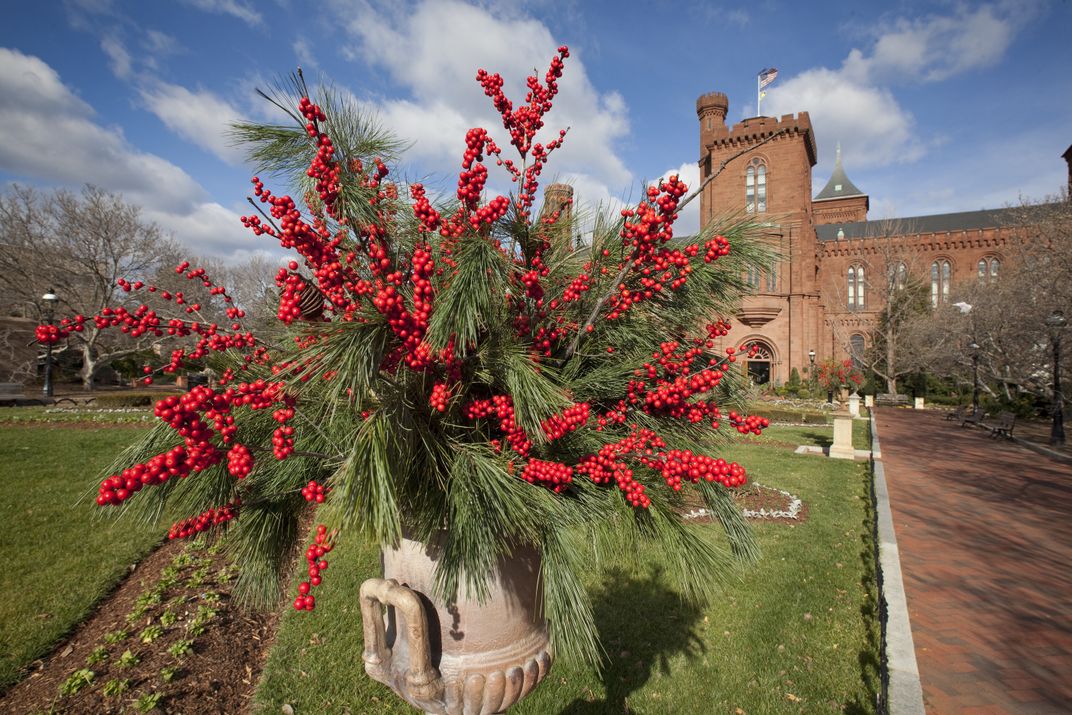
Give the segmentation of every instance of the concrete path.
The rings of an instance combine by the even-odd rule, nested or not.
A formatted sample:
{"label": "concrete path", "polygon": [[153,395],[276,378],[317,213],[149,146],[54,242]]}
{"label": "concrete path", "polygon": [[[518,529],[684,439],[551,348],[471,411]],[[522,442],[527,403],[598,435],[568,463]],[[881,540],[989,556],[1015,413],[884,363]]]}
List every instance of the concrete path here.
{"label": "concrete path", "polygon": [[1043,714],[1072,712],[1072,467],[1005,441],[990,440],[984,431],[944,420],[941,414],[880,407],[877,422],[912,631],[927,711],[934,714]]}

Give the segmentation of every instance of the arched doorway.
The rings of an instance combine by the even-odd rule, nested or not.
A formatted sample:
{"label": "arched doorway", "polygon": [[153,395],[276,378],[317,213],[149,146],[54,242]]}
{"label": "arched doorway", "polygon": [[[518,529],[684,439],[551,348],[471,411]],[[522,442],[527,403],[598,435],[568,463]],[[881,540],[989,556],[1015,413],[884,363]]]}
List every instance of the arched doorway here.
{"label": "arched doorway", "polygon": [[753,340],[748,343],[753,344],[758,348],[753,356],[746,358],[746,373],[753,384],[762,386],[771,382],[773,362],[773,352],[769,345],[760,340]]}

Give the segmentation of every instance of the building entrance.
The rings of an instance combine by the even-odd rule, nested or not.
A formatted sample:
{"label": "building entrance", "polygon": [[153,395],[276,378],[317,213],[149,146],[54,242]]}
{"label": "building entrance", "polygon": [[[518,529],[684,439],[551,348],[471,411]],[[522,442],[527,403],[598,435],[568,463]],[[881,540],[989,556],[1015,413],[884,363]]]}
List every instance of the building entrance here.
{"label": "building entrance", "polygon": [[768,345],[757,342],[758,350],[754,356],[747,359],[746,368],[748,377],[753,384],[762,385],[771,382],[772,353]]}

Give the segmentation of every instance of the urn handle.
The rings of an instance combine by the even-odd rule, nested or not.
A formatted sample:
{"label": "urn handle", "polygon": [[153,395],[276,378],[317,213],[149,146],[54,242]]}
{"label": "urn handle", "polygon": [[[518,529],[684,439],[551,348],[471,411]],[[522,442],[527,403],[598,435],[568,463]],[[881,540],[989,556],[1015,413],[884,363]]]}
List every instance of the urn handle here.
{"label": "urn handle", "polygon": [[360,604],[363,624],[364,642],[363,659],[366,671],[373,678],[390,685],[392,680],[390,670],[392,654],[386,643],[386,632],[381,606],[392,606],[404,617],[409,650],[409,666],[406,676],[406,687],[410,695],[419,700],[428,701],[442,700],[443,686],[438,670],[432,665],[431,649],[426,616],[422,602],[416,592],[392,579],[373,578],[365,581],[360,588]]}

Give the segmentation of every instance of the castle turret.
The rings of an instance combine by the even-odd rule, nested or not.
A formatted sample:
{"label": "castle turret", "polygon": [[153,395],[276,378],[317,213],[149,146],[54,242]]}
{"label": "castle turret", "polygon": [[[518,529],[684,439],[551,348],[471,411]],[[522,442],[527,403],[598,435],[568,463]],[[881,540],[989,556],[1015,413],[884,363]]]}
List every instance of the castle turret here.
{"label": "castle turret", "polygon": [[696,106],[697,115],[700,123],[700,160],[703,161],[707,151],[706,146],[718,135],[725,134],[727,130],[725,122],[729,105],[727,96],[720,92],[712,92],[701,96],[697,99]]}

